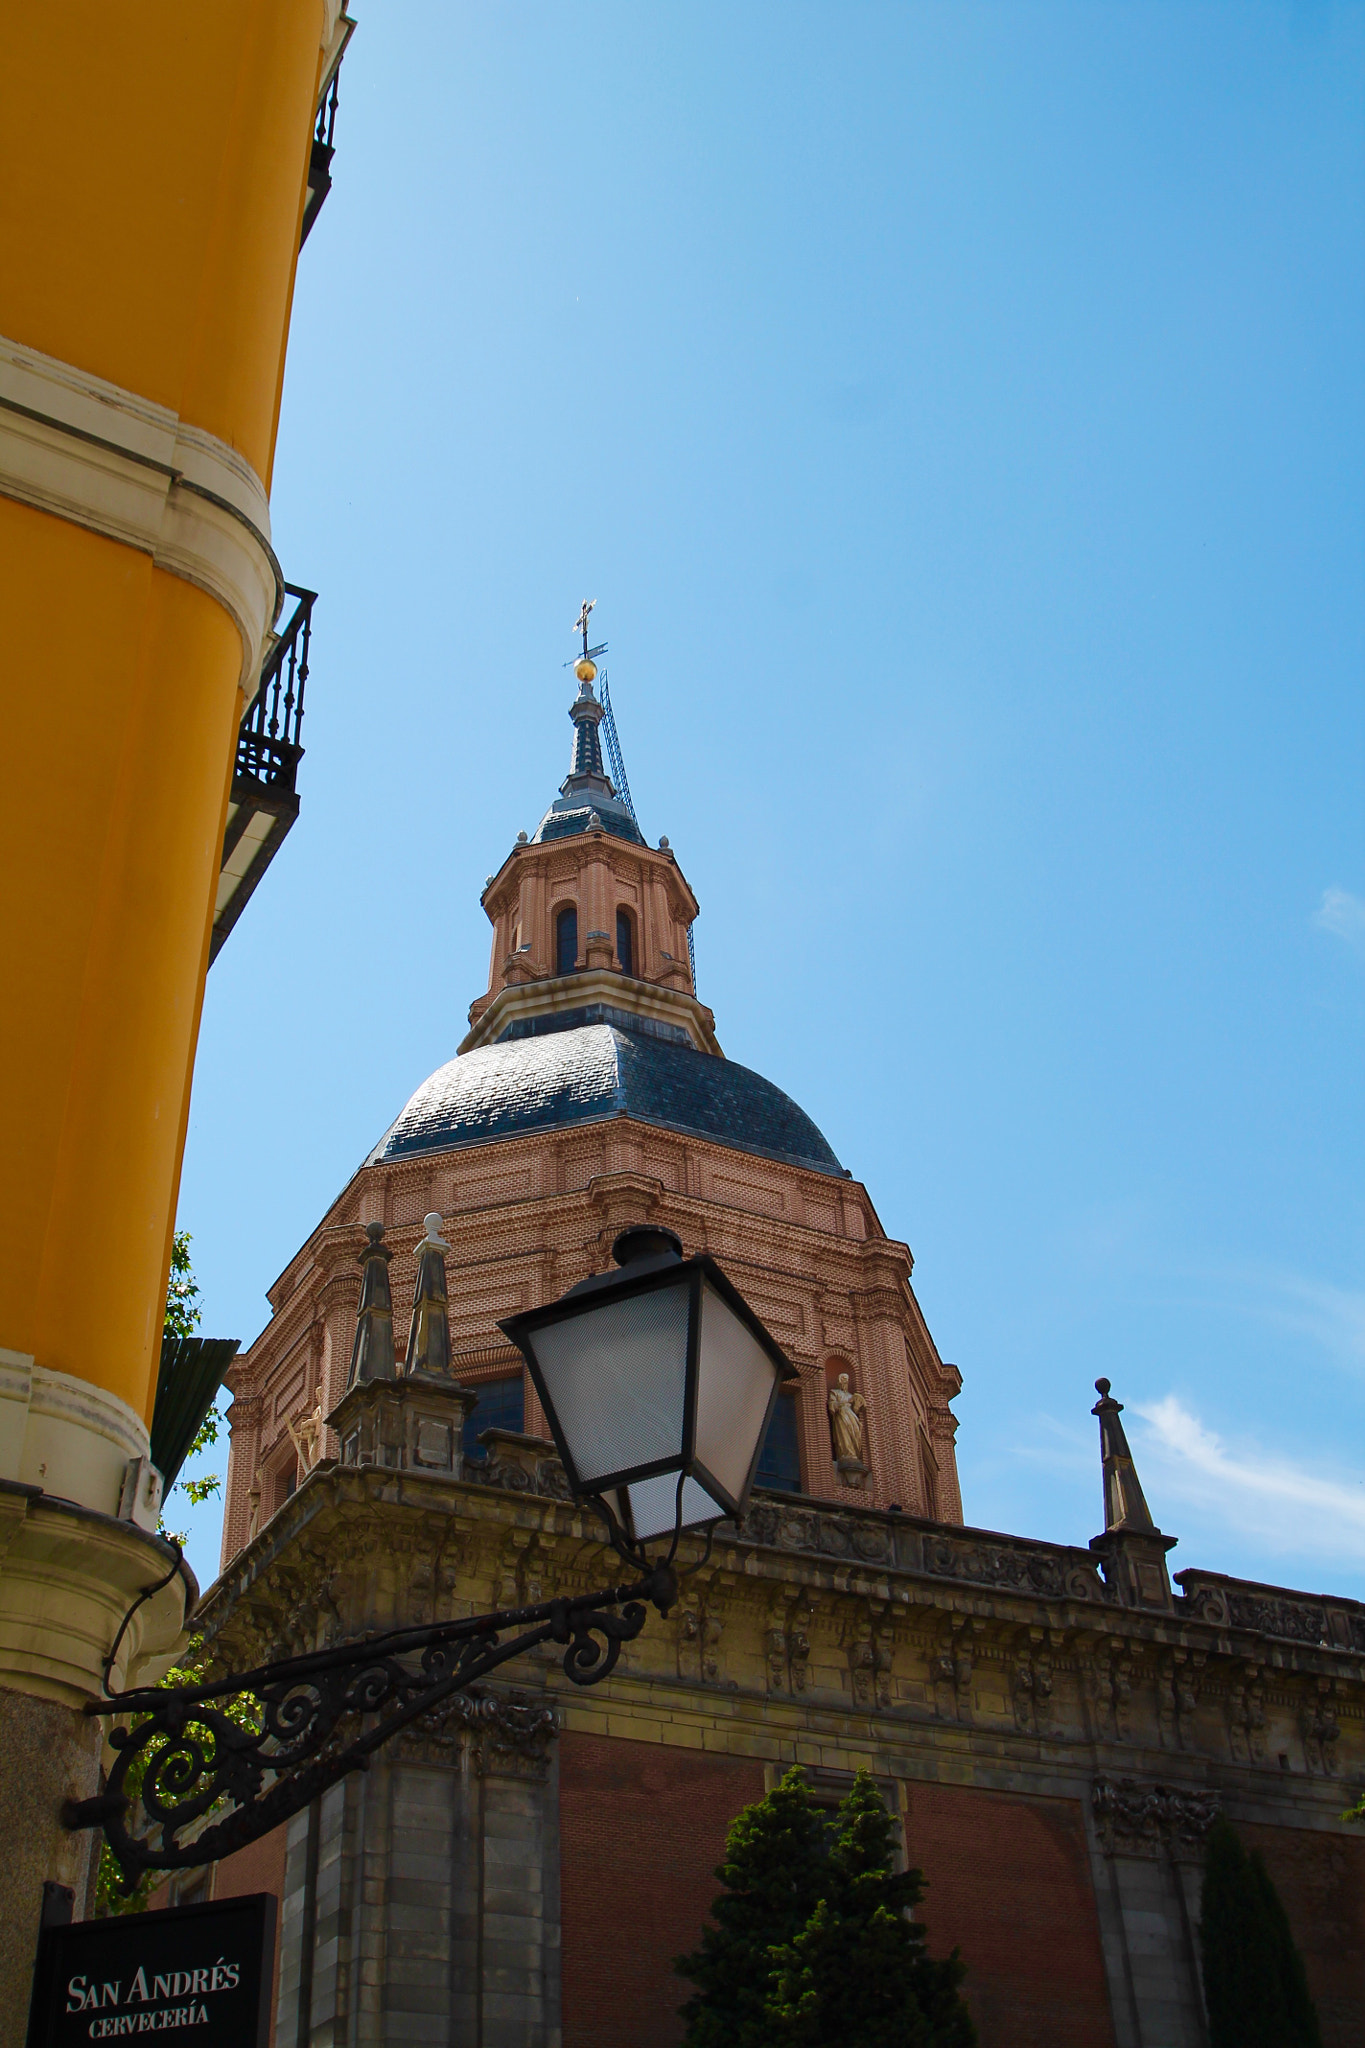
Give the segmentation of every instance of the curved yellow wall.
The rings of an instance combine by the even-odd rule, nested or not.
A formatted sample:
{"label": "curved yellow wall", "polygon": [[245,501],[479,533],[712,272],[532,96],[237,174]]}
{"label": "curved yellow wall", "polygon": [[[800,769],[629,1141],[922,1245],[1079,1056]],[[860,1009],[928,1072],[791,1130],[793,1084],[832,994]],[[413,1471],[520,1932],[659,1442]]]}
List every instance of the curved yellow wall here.
{"label": "curved yellow wall", "polygon": [[93,0],[61,0],[8,10],[0,91],[0,333],[147,396],[239,449],[268,484],[324,28],[322,0],[140,0],[130,8]]}
{"label": "curved yellow wall", "polygon": [[[0,1345],[106,1389],[148,1417],[216,877],[238,717],[244,640],[223,605],[134,547],[0,494],[0,607],[8,703],[0,785],[0,1125]],[[268,482],[326,17],[323,0],[62,0],[9,10],[0,90],[0,334],[171,409],[187,424],[226,441]]]}

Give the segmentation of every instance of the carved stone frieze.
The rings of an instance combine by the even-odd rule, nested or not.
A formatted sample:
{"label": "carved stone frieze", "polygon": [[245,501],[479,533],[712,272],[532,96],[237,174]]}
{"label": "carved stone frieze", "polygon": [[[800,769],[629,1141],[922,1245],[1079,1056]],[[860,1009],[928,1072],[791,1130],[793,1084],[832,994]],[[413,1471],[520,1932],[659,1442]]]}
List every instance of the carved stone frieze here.
{"label": "carved stone frieze", "polygon": [[1044,1629],[1031,1629],[1018,1641],[1012,1664],[1011,1691],[1016,1729],[1023,1734],[1047,1737],[1053,1734],[1053,1671],[1051,1649]]}
{"label": "carved stone frieze", "polygon": [[808,1684],[811,1647],[810,1630],[814,1611],[810,1602],[802,1597],[792,1602],[788,1593],[782,1593],[774,1599],[767,1614],[764,1635],[768,1688],[771,1692],[798,1695],[804,1692]]}
{"label": "carved stone frieze", "polygon": [[955,1722],[968,1727],[972,1723],[973,1625],[967,1617],[955,1614],[944,1618],[935,1652],[931,1659],[931,1678],[936,1712],[940,1720]]}
{"label": "carved stone frieze", "polygon": [[1104,1854],[1158,1858],[1166,1854],[1180,1861],[1201,1859],[1206,1835],[1220,1808],[1216,1794],[1124,1779],[1098,1778],[1092,1785],[1092,1806]]}
{"label": "carved stone frieze", "polygon": [[1301,1712],[1300,1721],[1306,1761],[1310,1772],[1331,1777],[1339,1774],[1337,1750],[1340,1734],[1334,1699],[1337,1688],[1335,1679],[1320,1677],[1313,1683]]}
{"label": "carved stone frieze", "polygon": [[1365,1608],[1360,1603],[1316,1598],[1188,1569],[1177,1575],[1189,1611],[1216,1626],[1238,1628],[1311,1647],[1342,1648],[1365,1652]]}
{"label": "carved stone frieze", "polygon": [[394,1749],[405,1761],[457,1765],[463,1755],[477,1775],[542,1779],[549,1769],[550,1744],[559,1734],[562,1720],[555,1706],[517,1692],[504,1697],[487,1693],[457,1695],[421,1717],[395,1738]]}
{"label": "carved stone frieze", "polygon": [[1263,1759],[1265,1744],[1264,1680],[1260,1667],[1254,1663],[1246,1663],[1237,1670],[1228,1691],[1228,1723],[1230,1752],[1235,1761],[1255,1764]]}
{"label": "carved stone frieze", "polygon": [[753,1541],[771,1547],[857,1562],[893,1564],[895,1556],[891,1531],[883,1521],[844,1513],[809,1510],[760,1499],[747,1515],[743,1534]]}
{"label": "carved stone frieze", "polygon": [[714,1685],[721,1683],[718,1648],[723,1630],[723,1621],[718,1603],[709,1602],[704,1591],[700,1587],[685,1597],[676,1614],[677,1664],[679,1677]]}
{"label": "carved stone frieze", "polygon": [[862,1603],[850,1622],[845,1638],[850,1674],[850,1687],[855,1704],[865,1709],[887,1712],[892,1704],[891,1675],[894,1658],[892,1631],[887,1610],[879,1603]]}
{"label": "carved stone frieze", "polygon": [[973,1583],[1051,1597],[1100,1602],[1109,1597],[1093,1565],[1063,1552],[970,1541],[946,1534],[924,1538],[922,1570]]}

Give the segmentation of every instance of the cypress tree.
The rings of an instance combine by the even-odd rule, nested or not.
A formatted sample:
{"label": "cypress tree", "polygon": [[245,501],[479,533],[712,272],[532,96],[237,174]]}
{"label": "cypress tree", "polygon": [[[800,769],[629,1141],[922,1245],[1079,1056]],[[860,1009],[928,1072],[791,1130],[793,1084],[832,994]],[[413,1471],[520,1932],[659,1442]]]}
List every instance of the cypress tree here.
{"label": "cypress tree", "polygon": [[704,1928],[699,1950],[677,1961],[676,1968],[698,1988],[681,2010],[687,2025],[684,2048],[767,2048],[769,2037],[765,2006],[773,1965],[771,1950],[789,1943],[806,1923],[818,1902],[826,1864],[822,1818],[810,1801],[802,1771],[795,1767],[765,1799],[742,1810],[730,1828],[724,1860],[715,1873],[725,1890],[712,1907],[713,1926]]}
{"label": "cypress tree", "polygon": [[921,1871],[892,1872],[893,1832],[889,1816],[867,1773],[861,1770],[841,1807],[823,1873],[822,1895],[800,1932],[776,1952],[762,2048],[972,2048],[977,2034],[957,1989],[966,1971],[957,1954],[939,1962],[926,1953],[924,1929],[907,1916],[925,1893]]}
{"label": "cypress tree", "polygon": [[1232,1826],[1220,1817],[1210,1830],[1201,1900],[1200,1942],[1211,2048],[1321,2048],[1321,2036],[1301,1957],[1295,1944],[1284,1907],[1257,1851],[1248,1854]]}

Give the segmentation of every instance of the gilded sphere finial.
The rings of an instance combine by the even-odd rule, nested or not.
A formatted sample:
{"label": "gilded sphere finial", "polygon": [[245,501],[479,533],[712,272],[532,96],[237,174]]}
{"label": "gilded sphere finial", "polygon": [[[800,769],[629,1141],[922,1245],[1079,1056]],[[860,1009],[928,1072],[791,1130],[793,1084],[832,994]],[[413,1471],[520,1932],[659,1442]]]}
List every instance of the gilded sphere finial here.
{"label": "gilded sphere finial", "polygon": [[596,664],[588,656],[584,655],[575,662],[574,672],[581,683],[590,684],[595,681],[597,674]]}

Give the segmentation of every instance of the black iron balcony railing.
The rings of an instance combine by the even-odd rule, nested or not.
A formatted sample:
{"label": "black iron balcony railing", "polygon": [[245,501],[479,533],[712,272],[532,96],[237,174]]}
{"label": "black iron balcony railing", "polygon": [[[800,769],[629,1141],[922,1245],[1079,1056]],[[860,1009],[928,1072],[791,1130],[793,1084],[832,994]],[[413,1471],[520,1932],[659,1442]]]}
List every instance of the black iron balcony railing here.
{"label": "black iron balcony railing", "polygon": [[338,103],[340,64],[356,24],[343,14],[341,26],[344,31],[329,74],[324,78],[310,154],[307,195],[300,234],[300,249],[305,243],[331,188],[331,166],[335,148],[335,126]]}
{"label": "black iron balcony railing", "polygon": [[243,718],[239,731],[235,778],[249,777],[267,790],[294,789],[297,763],[303,751],[299,738],[309,666],[312,608],[318,593],[286,584],[286,593],[297,600],[293,613],[263,662],[259,691]]}
{"label": "black iron balcony railing", "polygon": [[210,958],[212,963],[298,815],[297,768],[304,751],[300,739],[310,655],[312,612],[317,593],[286,583],[286,594],[295,600],[293,612],[271,644],[262,667],[259,688],[240,725],[215,909]]}

